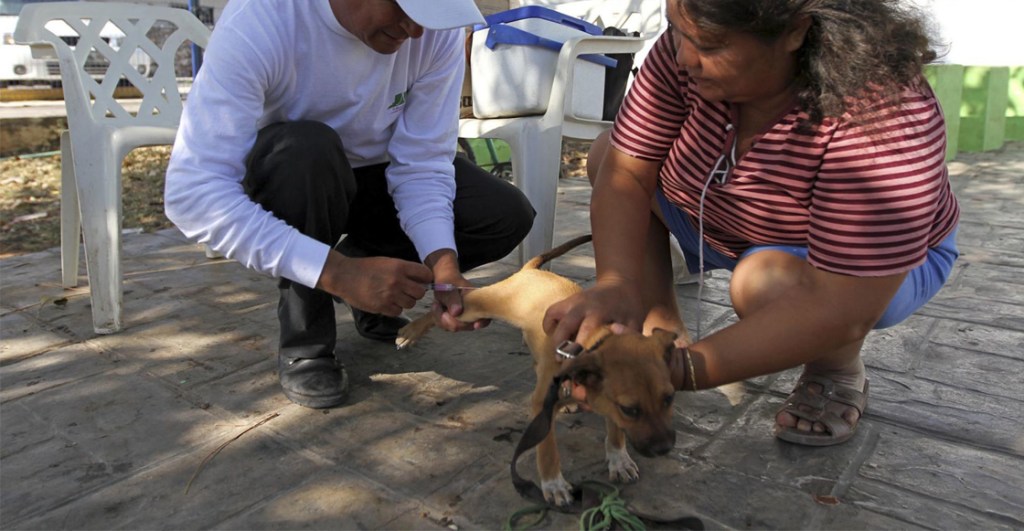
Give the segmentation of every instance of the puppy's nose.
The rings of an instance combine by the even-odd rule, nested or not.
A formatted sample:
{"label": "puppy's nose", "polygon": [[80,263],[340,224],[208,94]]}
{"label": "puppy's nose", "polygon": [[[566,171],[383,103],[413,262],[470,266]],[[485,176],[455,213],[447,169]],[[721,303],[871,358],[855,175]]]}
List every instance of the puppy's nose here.
{"label": "puppy's nose", "polygon": [[675,447],[675,431],[670,431],[658,437],[653,437],[647,441],[647,444],[640,445],[636,444],[633,445],[638,452],[645,457],[653,457],[666,455]]}

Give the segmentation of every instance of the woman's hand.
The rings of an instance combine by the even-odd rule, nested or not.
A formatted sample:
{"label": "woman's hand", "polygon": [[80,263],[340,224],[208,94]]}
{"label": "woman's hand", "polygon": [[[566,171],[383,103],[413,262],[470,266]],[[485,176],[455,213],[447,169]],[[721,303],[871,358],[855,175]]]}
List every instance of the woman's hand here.
{"label": "woman's hand", "polygon": [[553,344],[558,345],[567,340],[572,339],[578,342],[587,339],[602,326],[617,323],[633,330],[640,330],[644,319],[643,308],[638,288],[627,283],[613,282],[600,282],[594,286],[550,306],[545,314],[543,323],[545,332],[553,338]]}
{"label": "woman's hand", "polygon": [[549,307],[543,321],[544,329],[557,346],[566,340],[585,341],[602,326],[617,323],[637,331],[641,330],[646,315],[641,296],[641,279],[644,275],[645,248],[651,215],[652,198],[657,187],[660,163],[630,156],[610,145],[609,136],[607,132],[594,141],[588,160],[588,169],[595,184],[591,200],[591,222],[597,279],[594,286]]}

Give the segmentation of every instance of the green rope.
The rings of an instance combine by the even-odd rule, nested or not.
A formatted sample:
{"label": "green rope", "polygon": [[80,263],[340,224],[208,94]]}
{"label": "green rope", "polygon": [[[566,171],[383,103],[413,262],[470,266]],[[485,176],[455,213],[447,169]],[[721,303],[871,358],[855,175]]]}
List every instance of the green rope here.
{"label": "green rope", "polygon": [[[625,500],[618,496],[620,489],[608,483],[591,480],[582,482],[581,487],[589,487],[600,493],[601,503],[585,511],[580,515],[579,526],[580,531],[588,531],[609,530],[615,528],[631,531],[645,531],[646,527],[641,520],[627,509]],[[505,522],[504,531],[522,531],[533,528],[541,523],[547,515],[548,507],[544,505],[535,505],[517,510]],[[539,516],[533,521],[524,525],[519,526],[519,520],[528,515],[535,513]]]}
{"label": "green rope", "polygon": [[[522,531],[533,528],[541,523],[546,516],[548,509],[547,505],[534,505],[518,510],[510,515],[505,524],[504,531]],[[517,526],[519,519],[531,513],[538,513],[538,517],[527,525]]]}
{"label": "green rope", "polygon": [[612,529],[616,527],[631,531],[645,531],[645,527],[642,521],[627,509],[625,500],[618,496],[619,489],[610,484],[597,481],[586,481],[583,485],[590,485],[599,491],[603,490],[600,504],[584,511],[580,518],[580,531],[587,531]]}

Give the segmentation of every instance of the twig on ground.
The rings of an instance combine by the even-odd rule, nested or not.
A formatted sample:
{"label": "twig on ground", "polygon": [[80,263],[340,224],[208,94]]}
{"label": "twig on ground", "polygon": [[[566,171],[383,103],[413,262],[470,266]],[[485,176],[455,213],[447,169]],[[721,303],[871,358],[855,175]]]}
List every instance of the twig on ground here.
{"label": "twig on ground", "polygon": [[198,476],[206,464],[210,461],[229,444],[242,436],[248,432],[266,423],[279,415],[279,413],[273,413],[239,433],[219,446],[208,455],[198,466],[186,486],[185,495],[187,495],[193,482]]}

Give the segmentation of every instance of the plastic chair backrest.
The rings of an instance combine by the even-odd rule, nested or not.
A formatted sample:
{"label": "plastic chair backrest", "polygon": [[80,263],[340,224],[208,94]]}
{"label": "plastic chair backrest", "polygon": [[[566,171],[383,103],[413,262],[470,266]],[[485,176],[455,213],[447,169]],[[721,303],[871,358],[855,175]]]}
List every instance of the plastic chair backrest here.
{"label": "plastic chair backrest", "polygon": [[[169,7],[122,3],[77,1],[27,4],[21,12],[14,36],[16,42],[33,45],[33,56],[50,58],[55,50],[59,64],[70,123],[113,127],[136,126],[177,127],[183,109],[175,71],[176,53],[187,40],[205,49],[211,31],[187,10]],[[126,81],[138,89],[142,97],[137,111],[130,111],[115,98],[117,90]],[[124,33],[117,50],[108,42],[110,33]],[[139,68],[140,59],[152,63],[147,69]],[[153,74],[148,78],[140,70]]]}
{"label": "plastic chair backrest", "polygon": [[667,18],[665,14],[665,0],[521,0],[522,5],[542,5],[582,19],[604,28],[615,27],[629,35],[636,34],[646,41],[639,51],[634,53],[634,64],[639,65],[643,62],[658,36],[667,29]]}
{"label": "plastic chair backrest", "polygon": [[615,27],[629,34],[636,32],[643,38],[648,39],[660,34],[668,25],[664,15],[664,0],[522,0],[521,5],[541,5],[595,24],[601,27]]}

